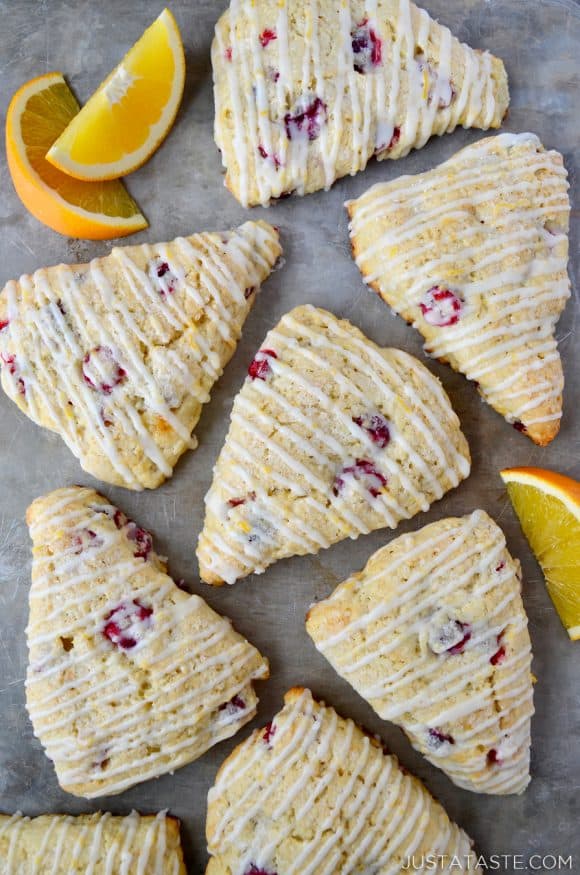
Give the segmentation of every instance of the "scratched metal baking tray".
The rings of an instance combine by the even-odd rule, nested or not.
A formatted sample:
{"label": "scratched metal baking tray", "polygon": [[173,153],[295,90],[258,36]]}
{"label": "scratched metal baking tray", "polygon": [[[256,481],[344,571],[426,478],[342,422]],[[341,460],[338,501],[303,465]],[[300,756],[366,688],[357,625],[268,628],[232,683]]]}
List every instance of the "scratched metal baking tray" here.
{"label": "scratched metal baking tray", "polygon": [[[538,449],[481,402],[472,386],[443,366],[428,362],[448,390],[471,446],[473,476],[423,515],[400,526],[399,534],[444,516],[484,508],[503,526],[512,552],[522,560],[537,682],[533,728],[532,783],[523,797],[493,798],[462,792],[412,750],[399,729],[381,722],[315,651],[304,630],[303,619],[310,602],[326,595],[349,571],[361,568],[371,553],[393,536],[383,531],[340,544],[317,556],[279,562],[264,575],[217,591],[198,582],[194,547],[213,464],[226,432],[231,405],[253,351],[284,311],[307,301],[349,318],[379,344],[399,346],[422,358],[420,338],[364,287],[350,256],[343,201],[361,194],[371,183],[431,168],[483,134],[463,131],[436,141],[400,162],[373,163],[365,173],[341,181],[328,193],[283,201],[269,210],[255,209],[250,216],[265,218],[280,226],[286,265],[272,276],[247,322],[244,337],[198,426],[199,449],[182,459],[172,480],[156,491],[137,494],[103,485],[103,491],[155,534],[159,551],[168,555],[174,577],[182,577],[216,609],[232,617],[237,627],[271,659],[272,678],[259,686],[259,723],[265,723],[279,708],[284,690],[295,684],[307,685],[341,710],[380,734],[404,764],[417,774],[475,840],[481,854],[575,854],[575,871],[580,871],[580,753],[580,703],[578,677],[580,646],[567,641],[498,479],[500,467],[536,463],[580,478],[580,356],[578,280],[579,212],[573,209],[571,247],[575,294],[557,328],[567,378],[562,432],[550,448]],[[202,873],[205,866],[205,800],[219,764],[248,729],[184,769],[114,797],[87,802],[60,791],[51,765],[33,735],[24,706],[25,642],[30,555],[24,510],[35,496],[69,483],[101,485],[85,474],[59,438],[32,425],[2,393],[0,406],[0,811],[81,813],[103,808],[119,813],[167,808],[181,818],[189,873]],[[423,5],[464,40],[502,56],[510,73],[512,104],[505,130],[537,132],[547,146],[562,150],[571,177],[573,204],[579,204],[580,124],[580,4],[575,0],[425,0]],[[173,0],[171,6],[182,29],[188,64],[186,92],[175,128],[163,148],[128,183],[152,226],[132,241],[163,240],[198,230],[233,226],[249,216],[223,187],[220,159],[212,139],[213,109],[209,49],[214,24],[226,0]],[[63,70],[83,101],[163,7],[160,0],[0,0],[0,106],[4,115],[11,93],[24,81],[50,70]],[[68,240],[48,230],[25,213],[11,188],[4,153],[0,163],[0,283],[49,263],[85,261],[108,250],[108,244]]]}

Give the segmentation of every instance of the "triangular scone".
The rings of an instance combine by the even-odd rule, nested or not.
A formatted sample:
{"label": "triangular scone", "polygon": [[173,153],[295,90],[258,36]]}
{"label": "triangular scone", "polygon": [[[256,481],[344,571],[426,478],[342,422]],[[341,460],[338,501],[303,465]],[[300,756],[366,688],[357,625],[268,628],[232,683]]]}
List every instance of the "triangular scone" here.
{"label": "triangular scone", "polygon": [[104,481],[133,489],[156,488],[171,472],[182,452],[198,444],[192,435],[210,391],[234,351],[259,284],[266,279],[281,251],[277,233],[269,224],[248,222],[232,232],[200,234],[163,244],[114,248],[109,256],[81,265],[62,265],[41,270],[7,284],[0,296],[0,358],[3,389],[33,421],[59,433],[85,470]]}
{"label": "triangular scone", "polygon": [[242,205],[268,204],[269,200],[294,192],[304,194],[328,187],[337,179],[364,169],[370,158],[400,158],[414,148],[421,148],[431,136],[453,131],[458,126],[486,129],[499,127],[510,103],[505,65],[492,55],[471,49],[408,0],[344,0],[322,0],[294,3],[284,0],[234,0],[218,22],[212,49],[215,104],[215,138],[227,171],[225,183]]}
{"label": "triangular scone", "polygon": [[563,373],[553,329],[571,291],[567,271],[570,204],[566,171],[560,153],[545,150],[534,134],[503,134],[471,145],[431,172],[374,186],[360,198],[347,204],[354,256],[366,282],[426,339],[425,351],[475,381],[481,396],[519,430],[543,447],[558,434],[562,410]]}
{"label": "triangular scone", "polygon": [[314,698],[309,690],[295,688],[286,693],[284,706],[271,723],[242,742],[224,762],[209,793],[206,831],[210,860],[205,875],[307,875],[351,875],[357,873],[396,875],[405,871],[411,858],[419,861],[429,854],[446,855],[447,861],[457,856],[462,870],[479,871],[469,837],[451,821],[440,804],[433,799],[421,782],[400,767],[397,758],[386,753],[377,739]]}
{"label": "triangular scone", "polygon": [[108,875],[186,875],[179,830],[179,821],[163,812],[157,815],[140,816],[134,811],[126,817],[114,816],[108,813],[87,814],[76,817],[52,814],[29,818],[17,813],[11,817],[0,815],[0,875]]}
{"label": "triangular scone", "polygon": [[178,768],[200,757],[208,748],[233,735],[255,715],[257,700],[251,681],[268,676],[268,661],[197,595],[189,595],[179,589],[165,572],[165,562],[152,550],[152,536],[91,489],[75,487],[56,491],[33,502],[26,514],[34,546],[28,630],[29,662],[26,685],[27,705],[35,733],[54,762],[59,783],[67,792],[88,798],[118,793],[135,784]]}
{"label": "triangular scone", "polygon": [[381,349],[348,322],[313,306],[302,306],[288,313],[268,335],[249,368],[248,376],[234,403],[230,428],[216,465],[212,485],[206,497],[206,516],[197,551],[202,579],[211,584],[230,583],[253,572],[258,573],[280,558],[315,553],[341,540],[384,527],[392,527],[423,510],[466,477],[470,470],[469,450],[457,418],[439,381],[416,359],[398,349]]}
{"label": "triangular scone", "polygon": [[414,747],[462,788],[481,793],[506,794],[523,792],[529,781],[530,721],[533,712],[530,641],[520,591],[520,565],[508,553],[502,531],[483,511],[476,511],[468,517],[446,519],[400,537],[373,555],[363,571],[341,584],[329,598],[310,608],[306,627],[316,645],[336,669],[372,706],[381,717],[403,727]]}

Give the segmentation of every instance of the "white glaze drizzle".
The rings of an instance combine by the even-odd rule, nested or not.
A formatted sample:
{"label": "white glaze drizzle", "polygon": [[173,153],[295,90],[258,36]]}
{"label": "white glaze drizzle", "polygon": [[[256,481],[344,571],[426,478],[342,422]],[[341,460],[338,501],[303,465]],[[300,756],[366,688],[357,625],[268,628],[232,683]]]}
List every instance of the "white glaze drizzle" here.
{"label": "white glaze drizzle", "polygon": [[[206,497],[206,519],[197,553],[203,568],[210,569],[229,583],[251,571],[258,573],[278,557],[315,552],[344,537],[354,537],[383,526],[396,527],[399,521],[429,507],[430,503],[458,484],[469,472],[469,458],[462,440],[450,440],[450,431],[457,429],[457,420],[439,383],[415,359],[397,350],[380,350],[351,327],[327,313],[306,307],[292,311],[267,335],[262,348],[275,351],[276,357],[269,357],[267,379],[247,379],[233,406],[230,431],[214,470],[214,482]],[[388,483],[374,498],[357,479],[335,495],[335,477],[356,458],[370,460]],[[390,441],[385,449],[377,447],[370,435],[353,421],[353,416],[364,414],[370,407],[384,414],[389,423]],[[349,365],[334,367],[332,355],[338,350]],[[310,373],[328,374],[328,379],[314,381]],[[333,385],[342,399],[338,404],[332,396]],[[330,517],[338,530],[338,535],[327,525]],[[230,507],[227,502],[245,499],[239,506]],[[362,508],[352,501],[353,494],[363,501]],[[323,314],[324,328],[316,320],[316,313]],[[397,422],[411,428],[404,434]],[[416,381],[422,394],[412,389]]]}
{"label": "white glaze drizzle", "polygon": [[[414,546],[410,536],[403,536],[384,549],[396,550],[385,564],[375,557],[368,561],[378,564],[378,570],[340,585],[328,599],[314,607],[308,630],[317,648],[383,718],[402,725],[416,747],[460,785],[478,792],[503,793],[522,792],[529,780],[530,719],[533,712],[530,666],[532,653],[514,564],[506,551],[504,534],[482,511],[475,511],[471,516],[452,521],[453,527],[436,523],[429,527]],[[485,618],[469,623],[469,638],[461,655],[436,656],[424,642],[430,625],[447,604],[483,604],[488,605]],[[362,608],[335,633],[325,635],[317,625],[317,611],[344,604],[346,614],[351,599]],[[425,720],[415,716],[429,711],[428,726],[454,738],[452,745],[441,752],[429,752]],[[397,670],[388,671],[388,657],[398,651],[413,651],[416,640],[421,652]],[[486,762],[490,749],[501,751],[503,761],[500,767]],[[507,650],[496,666],[489,661],[502,642]],[[460,721],[478,714],[472,730]],[[509,641],[515,637],[523,649],[511,652]],[[378,588],[384,580],[386,588],[384,597]]]}
{"label": "white glaze drizzle", "polygon": [[[539,139],[533,134],[504,134],[469,146],[433,172],[374,186],[351,205],[350,234],[357,247],[356,260],[366,282],[375,286],[396,312],[405,313],[419,331],[427,329],[420,305],[427,291],[434,286],[452,289],[464,303],[458,323],[428,330],[427,354],[447,361],[479,384],[484,398],[495,407],[499,405],[510,422],[522,422],[526,426],[560,419],[561,374],[550,381],[530,382],[529,375],[560,361],[553,329],[571,291],[567,273],[569,208],[567,174],[556,153],[543,151]],[[377,222],[388,228],[369,243],[360,245]],[[459,250],[453,244],[454,222],[459,223],[462,246]],[[513,260],[530,248],[532,253],[514,268]],[[548,219],[555,227],[550,234],[544,228]],[[403,212],[410,217],[401,222],[393,220]],[[524,400],[520,406],[512,401],[521,396]],[[503,370],[503,379],[498,380],[495,372]],[[523,178],[533,173],[535,181]]]}
{"label": "white glaze drizzle", "polygon": [[[4,361],[2,378],[7,391],[33,420],[60,433],[73,454],[91,466],[90,452],[100,457],[111,467],[111,479],[136,490],[171,475],[176,456],[197,443],[191,434],[199,416],[200,405],[209,401],[209,391],[233,351],[255,295],[244,296],[245,289],[258,287],[271,269],[279,252],[276,233],[269,225],[248,223],[225,235],[205,234],[176,239],[173,243],[113,249],[111,255],[79,267],[60,265],[8,283],[4,291],[8,323],[0,333],[0,352]],[[86,382],[87,371],[91,379],[107,387],[105,391]],[[193,396],[199,403],[192,412],[187,402]],[[175,438],[164,448],[167,429]],[[155,274],[155,265],[163,265],[162,277]],[[135,444],[133,456],[125,450]],[[160,432],[154,422],[165,423]],[[83,285],[92,283],[90,294]],[[141,465],[153,471],[142,473]]]}
{"label": "white glaze drizzle", "polygon": [[[371,156],[398,158],[424,145],[430,136],[452,131],[457,125],[482,127],[499,126],[506,107],[498,104],[490,56],[459,43],[452,34],[407,0],[367,0],[363,5],[346,0],[334,5],[322,0],[306,0],[300,7],[289,6],[288,0],[257,3],[252,0],[231,0],[229,9],[218,22],[212,51],[216,109],[215,137],[236,194],[244,206],[267,202],[289,191],[303,192],[330,187],[336,178],[363,170]],[[379,40],[381,57],[362,73],[356,71],[358,61],[353,52],[353,35],[362,25]],[[289,139],[285,117],[299,111],[317,98],[323,105],[315,137],[296,129]],[[427,59],[416,55],[417,46],[438,55]],[[262,35],[275,34],[263,45]],[[349,131],[344,119],[351,118]]]}
{"label": "white glaze drizzle", "polygon": [[[167,811],[163,811],[154,817],[143,819],[134,810],[128,817],[114,817],[108,813],[97,813],[85,818],[76,818],[63,815],[45,815],[37,819],[25,817],[19,812],[9,818],[0,818],[0,855],[4,861],[3,875],[65,875],[73,870],[80,875],[146,875],[178,874],[181,868],[178,846],[167,847]],[[30,841],[33,834],[37,841],[42,837],[37,847]],[[109,844],[107,856],[103,857],[103,847]],[[41,821],[43,829],[39,832]]]}
{"label": "white glaze drizzle", "polygon": [[[30,528],[35,546],[30,622],[27,630],[30,660],[26,683],[27,705],[35,731],[55,765],[61,785],[88,798],[117,791],[191,761],[220,740],[231,735],[254,715],[256,700],[250,681],[267,675],[267,664],[249,643],[232,631],[230,621],[214,613],[199,596],[182,594],[165,573],[157,556],[151,552],[146,559],[133,555],[135,542],[128,539],[133,523],[118,529],[112,518],[116,509],[94,491],[77,487],[58,491],[35,510]],[[153,611],[135,631],[136,645],[128,648],[117,647],[103,632],[111,611],[135,601]],[[237,695],[244,704],[231,714],[218,710]],[[84,545],[81,537],[89,530],[95,535]],[[45,546],[51,546],[51,554],[38,555]],[[63,645],[67,640],[74,645],[67,651]]]}
{"label": "white glaze drizzle", "polygon": [[[427,829],[441,854],[466,856],[470,846],[468,837],[455,826],[419,782],[402,773],[395,758],[384,754],[351,720],[342,720],[333,709],[313,701],[309,690],[287,696],[285,707],[273,718],[271,739],[266,743],[261,730],[240,745],[224,763],[208,796],[211,827],[208,836],[209,852],[236,872],[247,872],[251,866],[292,875],[345,875],[359,870],[384,875],[401,872],[401,861],[425,846]],[[211,818],[213,806],[218,807],[219,816]]]}

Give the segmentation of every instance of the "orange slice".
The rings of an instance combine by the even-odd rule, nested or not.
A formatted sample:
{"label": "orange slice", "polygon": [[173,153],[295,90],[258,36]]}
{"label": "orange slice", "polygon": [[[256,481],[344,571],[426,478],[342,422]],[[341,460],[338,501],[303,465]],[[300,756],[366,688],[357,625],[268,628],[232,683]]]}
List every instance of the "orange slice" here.
{"label": "orange slice", "polygon": [[74,177],[85,180],[100,180],[117,178],[140,167],[158,147],[171,128],[181,101],[185,78],[185,58],[178,26],[172,14],[166,8],[134,45],[120,63],[100,86],[47,152],[47,160],[56,167]]}
{"label": "orange slice", "polygon": [[509,469],[500,472],[525,535],[544,573],[547,589],[559,615],[572,640],[580,640],[580,483],[559,473],[537,468],[522,467]]}
{"label": "orange slice", "polygon": [[57,232],[72,237],[103,239],[127,235],[147,227],[147,222],[121,182],[79,182],[55,168],[45,160],[46,151],[80,109],[79,105],[60,72],[45,74],[25,84],[14,95],[8,109],[6,120],[6,147],[9,170],[18,195],[26,208],[40,221]]}

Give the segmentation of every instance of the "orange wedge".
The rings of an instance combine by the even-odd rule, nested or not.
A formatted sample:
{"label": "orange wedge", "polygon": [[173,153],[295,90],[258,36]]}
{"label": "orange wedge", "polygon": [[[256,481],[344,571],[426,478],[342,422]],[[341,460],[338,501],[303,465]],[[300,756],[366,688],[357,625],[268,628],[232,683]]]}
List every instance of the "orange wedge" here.
{"label": "orange wedge", "polygon": [[105,239],[127,235],[147,227],[147,222],[121,182],[80,182],[61,172],[46,161],[45,156],[47,150],[79,110],[79,105],[60,72],[44,75],[25,84],[14,95],[8,109],[6,120],[6,149],[9,169],[18,195],[26,208],[45,225],[66,236],[93,239]]}
{"label": "orange wedge", "polygon": [[181,101],[185,78],[185,58],[178,26],[172,14],[166,8],[129,51],[120,63],[100,86],[47,152],[47,160],[56,167],[74,177],[84,180],[101,180],[117,178],[134,170],[143,164],[158,147],[171,128]]}
{"label": "orange wedge", "polygon": [[580,640],[580,483],[559,473],[537,468],[522,467],[509,469],[500,472],[525,535],[543,571],[548,591],[563,624],[572,640]]}

